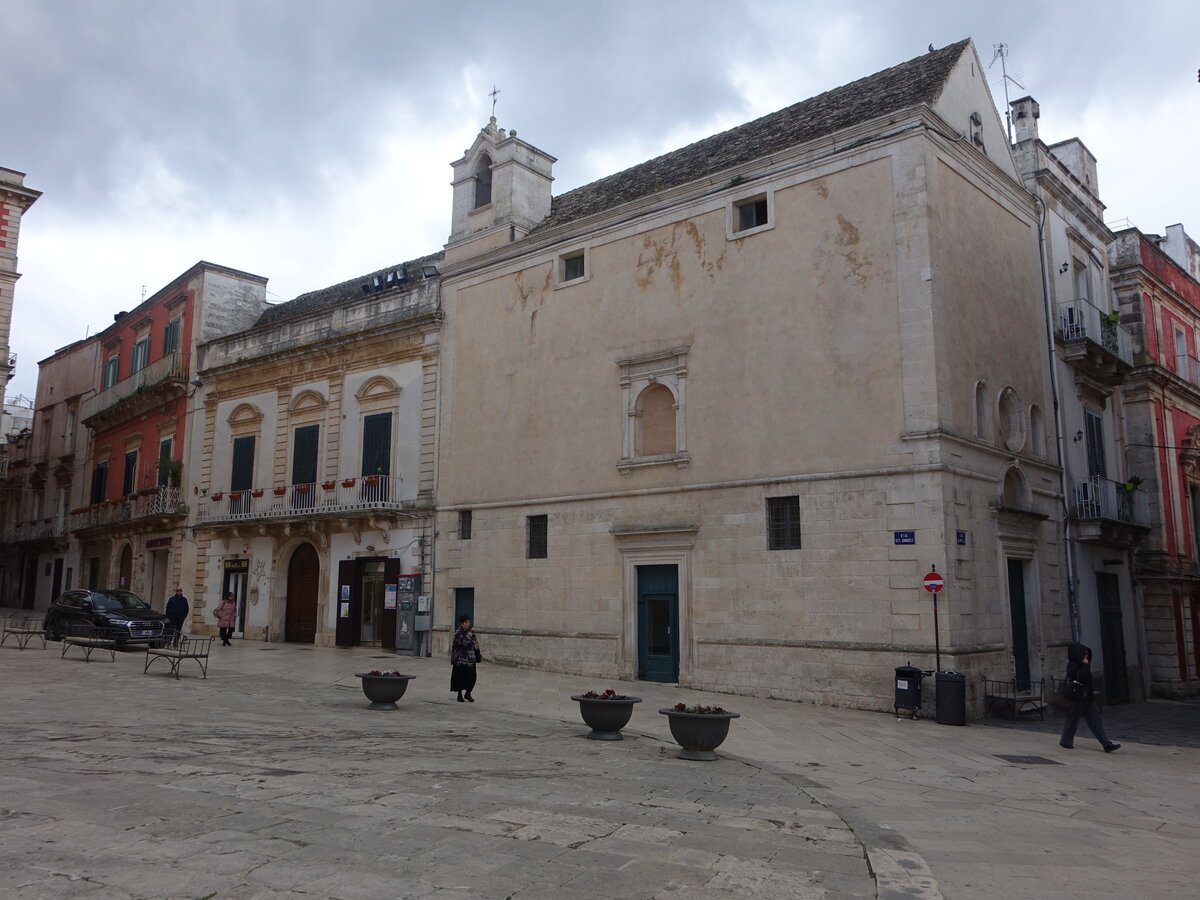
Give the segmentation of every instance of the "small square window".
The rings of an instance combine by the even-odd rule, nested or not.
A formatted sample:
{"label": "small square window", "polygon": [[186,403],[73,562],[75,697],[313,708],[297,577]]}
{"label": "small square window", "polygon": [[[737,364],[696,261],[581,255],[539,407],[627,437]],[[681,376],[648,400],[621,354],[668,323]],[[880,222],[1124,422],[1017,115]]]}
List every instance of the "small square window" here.
{"label": "small square window", "polygon": [[765,196],[748,200],[736,205],[736,212],[737,224],[735,230],[739,232],[763,226],[768,224],[768,204]]}
{"label": "small square window", "polygon": [[800,513],[799,496],[767,498],[767,518],[768,550],[797,549],[801,548]]}
{"label": "small square window", "polygon": [[547,558],[548,552],[548,519],[546,515],[527,516],[527,558],[531,559],[542,558]]}
{"label": "small square window", "polygon": [[472,510],[463,510],[459,512],[459,540],[470,540],[472,536]]}
{"label": "small square window", "polygon": [[563,281],[569,281],[584,277],[585,272],[585,262],[583,252],[569,256],[563,258]]}

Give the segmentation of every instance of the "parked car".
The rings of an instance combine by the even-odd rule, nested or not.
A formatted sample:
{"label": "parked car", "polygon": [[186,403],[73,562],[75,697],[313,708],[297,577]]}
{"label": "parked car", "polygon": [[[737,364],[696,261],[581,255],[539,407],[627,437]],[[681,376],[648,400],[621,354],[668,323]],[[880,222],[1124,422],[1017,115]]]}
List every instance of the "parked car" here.
{"label": "parked car", "polygon": [[118,643],[159,643],[169,626],[169,621],[163,613],[154,610],[139,596],[129,591],[116,589],[100,590],[74,590],[66,592],[54,601],[47,611],[44,626],[47,638],[56,640],[73,626],[88,625],[112,630]]}

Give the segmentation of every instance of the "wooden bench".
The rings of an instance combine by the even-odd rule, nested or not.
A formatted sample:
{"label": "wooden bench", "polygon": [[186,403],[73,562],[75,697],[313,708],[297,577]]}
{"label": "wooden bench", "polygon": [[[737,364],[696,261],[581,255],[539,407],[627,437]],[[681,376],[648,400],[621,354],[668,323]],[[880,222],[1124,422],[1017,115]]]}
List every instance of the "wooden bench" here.
{"label": "wooden bench", "polygon": [[144,674],[146,674],[151,664],[158,659],[165,659],[169,664],[173,675],[179,680],[179,670],[183,661],[190,659],[196,661],[201,668],[203,679],[207,678],[207,668],[213,637],[184,638],[177,632],[171,632],[166,642],[158,647],[153,644],[147,645]]}
{"label": "wooden bench", "polygon": [[1045,703],[1043,699],[1043,680],[1029,682],[1027,687],[1019,690],[1016,679],[1002,680],[988,679],[985,675],[984,680],[985,703],[989,710],[995,706],[1003,707],[1014,721],[1025,712],[1037,712],[1039,719],[1044,719]]}
{"label": "wooden bench", "polygon": [[115,650],[117,646],[117,632],[113,629],[108,629],[91,626],[76,625],[67,627],[61,638],[62,644],[62,652],[59,658],[64,658],[68,649],[73,646],[79,647],[83,650],[85,661],[90,662],[90,656],[94,650],[107,650],[110,654],[111,659],[115,662]]}
{"label": "wooden bench", "polygon": [[42,623],[36,619],[11,617],[4,620],[3,632],[0,636],[0,647],[6,641],[9,636],[14,636],[17,640],[19,649],[25,649],[29,642],[35,637],[41,639],[42,649],[46,647],[45,633]]}

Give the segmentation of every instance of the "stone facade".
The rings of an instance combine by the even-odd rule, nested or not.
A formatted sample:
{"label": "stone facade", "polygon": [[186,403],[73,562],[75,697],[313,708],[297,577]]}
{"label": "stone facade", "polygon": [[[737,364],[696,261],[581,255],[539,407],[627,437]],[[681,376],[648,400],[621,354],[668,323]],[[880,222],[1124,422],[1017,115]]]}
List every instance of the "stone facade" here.
{"label": "stone facade", "polygon": [[[1070,635],[1066,598],[1060,594],[1059,478],[1041,417],[1051,406],[1044,334],[1034,202],[1021,186],[972,45],[965,42],[767,117],[557,198],[545,222],[508,242],[482,241],[466,259],[460,247],[445,267],[442,405],[439,446],[437,622],[470,608],[495,657],[599,676],[666,679],[697,686],[872,708],[891,708],[893,667],[909,662],[932,669],[939,641],[942,667],[966,672],[971,705],[980,708],[980,676],[1010,677],[1015,641],[1026,648],[1033,678],[1059,667],[1056,650]],[[932,564],[947,577],[936,641],[932,600],[919,585]],[[455,168],[471,171],[493,122]]]}
{"label": "stone facade", "polygon": [[1069,511],[1063,543],[1066,565],[1064,584],[1072,603],[1072,633],[1093,649],[1092,673],[1108,704],[1144,699],[1147,692],[1141,601],[1132,582],[1134,550],[1146,536],[1150,522],[1146,491],[1129,491],[1123,426],[1124,412],[1120,386],[1128,380],[1134,364],[1133,336],[1121,323],[1109,286],[1107,248],[1114,235],[1104,224],[1095,159],[1078,138],[1047,145],[1039,136],[1040,106],[1031,96],[1011,103],[1016,141],[1012,152],[1027,188],[1040,200],[1045,212],[1040,234],[1041,264],[1056,363],[1053,385],[1057,400],[1046,418],[1064,464],[1062,489]]}
{"label": "stone facade", "polygon": [[395,616],[417,598],[402,596],[389,610],[384,588],[407,576],[431,577],[432,521],[440,301],[435,264],[427,259],[428,278],[417,261],[268,308],[253,327],[203,344],[202,392],[196,397],[202,422],[192,449],[198,461],[195,560],[186,577],[194,586],[197,631],[216,630],[207,611],[226,590],[234,593],[240,604],[238,632],[252,638],[338,644],[370,643],[415,650]]}
{"label": "stone facade", "polygon": [[18,270],[18,247],[22,217],[42,193],[24,185],[24,173],[0,166],[0,406],[3,406],[5,389],[11,377],[15,361],[9,345],[16,282],[20,277]]}

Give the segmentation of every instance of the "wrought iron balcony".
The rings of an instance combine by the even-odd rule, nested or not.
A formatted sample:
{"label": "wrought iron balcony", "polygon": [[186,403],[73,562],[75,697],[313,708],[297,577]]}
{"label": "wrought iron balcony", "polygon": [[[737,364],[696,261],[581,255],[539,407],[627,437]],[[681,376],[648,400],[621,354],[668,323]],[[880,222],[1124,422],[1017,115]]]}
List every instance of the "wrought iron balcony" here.
{"label": "wrought iron balcony", "polygon": [[3,541],[7,544],[36,541],[51,541],[65,538],[67,533],[66,517],[53,517],[34,521],[9,524],[3,529]]}
{"label": "wrought iron balcony", "polygon": [[111,526],[157,522],[162,517],[186,516],[188,506],[183,502],[181,489],[176,486],[164,485],[141,491],[127,498],[95,504],[72,512],[70,526],[71,531]]}
{"label": "wrought iron balcony", "polygon": [[1113,481],[1099,475],[1076,479],[1073,494],[1072,517],[1077,520],[1076,539],[1083,540],[1122,542],[1140,539],[1137,534],[1150,528],[1150,517],[1147,510],[1147,497],[1144,492],[1127,489],[1125,483]]}
{"label": "wrought iron balcony", "polygon": [[186,391],[188,359],[180,352],[173,352],[149,364],[137,372],[84,401],[80,407],[80,419],[86,427],[98,424],[109,415],[118,414],[126,401],[145,399],[145,403],[131,403],[128,414],[132,415],[142,411],[142,407],[150,408],[182,394]]}
{"label": "wrought iron balcony", "polygon": [[342,516],[383,511],[407,511],[413,508],[414,502],[401,500],[402,476],[376,475],[355,477],[323,482],[305,483],[273,488],[257,488],[240,491],[219,491],[202,498],[197,521],[206,524],[213,524],[323,515]]}
{"label": "wrought iron balcony", "polygon": [[1084,298],[1059,305],[1059,332],[1064,342],[1086,341],[1112,355],[1127,366],[1133,366],[1132,335],[1109,314],[1103,312]]}

